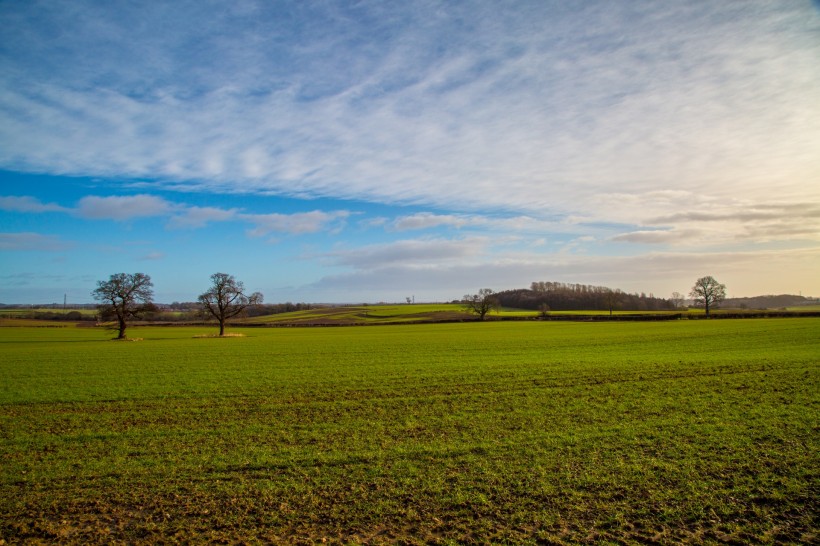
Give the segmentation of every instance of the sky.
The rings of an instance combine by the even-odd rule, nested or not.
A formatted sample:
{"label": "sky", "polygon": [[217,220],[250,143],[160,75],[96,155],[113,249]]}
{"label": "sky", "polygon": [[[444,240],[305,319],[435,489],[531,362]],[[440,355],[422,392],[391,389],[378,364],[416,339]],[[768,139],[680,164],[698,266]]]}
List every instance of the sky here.
{"label": "sky", "polygon": [[97,282],[119,272],[150,274],[157,302],[195,301],[216,271],[231,274],[269,302],[353,303],[450,301],[487,287],[496,291],[528,287],[533,280],[583,283],[667,297],[676,291],[687,295],[698,276],[713,275],[733,297],[786,293],[820,296],[820,2],[807,0],[531,1],[174,1],[0,0],[0,303],[88,303]]}

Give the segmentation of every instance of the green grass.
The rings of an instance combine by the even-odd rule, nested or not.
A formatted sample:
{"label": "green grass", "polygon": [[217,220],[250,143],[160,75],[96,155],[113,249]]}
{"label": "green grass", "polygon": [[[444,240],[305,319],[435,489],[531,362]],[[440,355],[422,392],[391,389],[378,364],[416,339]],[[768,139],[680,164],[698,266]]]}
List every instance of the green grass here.
{"label": "green grass", "polygon": [[210,328],[131,328],[128,333],[143,342],[109,342],[110,333],[97,329],[1,328],[0,336],[0,538],[10,543],[33,541],[89,543],[222,542],[438,543],[717,542],[749,543],[816,542],[818,535],[820,376],[820,319],[677,321],[670,323],[476,323],[355,328],[231,329],[246,337],[193,339]]}

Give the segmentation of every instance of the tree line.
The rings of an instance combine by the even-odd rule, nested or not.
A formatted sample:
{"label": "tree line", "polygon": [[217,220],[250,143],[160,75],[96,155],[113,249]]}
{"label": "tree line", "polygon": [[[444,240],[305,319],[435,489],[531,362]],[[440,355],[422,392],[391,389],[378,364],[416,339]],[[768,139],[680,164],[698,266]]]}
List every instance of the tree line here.
{"label": "tree line", "polygon": [[[126,339],[126,330],[130,320],[143,318],[149,314],[157,312],[158,308],[153,302],[153,284],[150,277],[143,273],[118,273],[113,275],[106,281],[97,281],[97,287],[91,294],[95,300],[101,302],[98,309],[103,320],[109,319],[116,322],[118,334],[117,339]],[[215,318],[219,325],[219,335],[223,337],[226,321],[241,314],[251,307],[262,303],[264,297],[259,291],[247,295],[243,283],[227,273],[216,273],[210,276],[211,286],[196,299],[203,312]]]}

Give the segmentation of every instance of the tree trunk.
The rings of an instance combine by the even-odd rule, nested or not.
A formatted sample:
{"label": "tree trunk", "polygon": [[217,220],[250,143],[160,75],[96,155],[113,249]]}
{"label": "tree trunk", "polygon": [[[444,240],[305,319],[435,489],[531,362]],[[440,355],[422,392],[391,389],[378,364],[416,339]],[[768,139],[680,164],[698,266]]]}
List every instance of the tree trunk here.
{"label": "tree trunk", "polygon": [[225,323],[224,319],[221,319],[220,317],[219,324],[220,327],[219,336],[224,336],[224,323]]}
{"label": "tree trunk", "polygon": [[120,318],[118,319],[119,325],[119,332],[117,340],[118,339],[125,339],[126,323],[124,319]]}

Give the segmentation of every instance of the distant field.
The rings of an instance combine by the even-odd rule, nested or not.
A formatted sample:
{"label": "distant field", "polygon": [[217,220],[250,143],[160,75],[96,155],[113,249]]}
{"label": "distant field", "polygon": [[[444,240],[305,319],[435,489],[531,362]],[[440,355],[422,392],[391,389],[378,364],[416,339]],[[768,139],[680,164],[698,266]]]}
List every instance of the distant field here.
{"label": "distant field", "polygon": [[820,305],[803,305],[805,306],[800,306],[788,307],[787,310],[792,311],[798,311],[796,312],[807,311],[816,312],[820,311]]}
{"label": "distant field", "polygon": [[639,323],[491,322],[361,328],[232,328],[246,337],[193,339],[195,335],[214,333],[210,327],[132,328],[128,333],[144,341],[114,343],[109,332],[93,328],[0,328],[0,539],[7,543],[34,542],[114,543],[201,542],[406,543],[517,543],[640,542],[817,543],[820,487],[820,318]]}
{"label": "distant field", "polygon": [[[462,304],[441,303],[443,304],[408,304],[329,307],[243,319],[237,323],[260,324],[284,324],[301,325],[320,324],[333,325],[356,324],[393,324],[400,323],[475,320],[476,316],[467,311]],[[539,311],[505,308],[498,311],[492,311],[487,316],[487,320],[515,317],[539,317]],[[552,315],[609,315],[608,311],[559,311],[550,313]],[[650,312],[627,311],[615,311],[613,315],[654,314]]]}
{"label": "distant field", "polygon": [[408,305],[341,306],[298,311],[246,319],[246,322],[257,323],[282,323],[303,324],[322,323],[347,324],[371,324],[383,322],[409,322],[466,318],[470,318],[462,306],[451,304],[415,304]]}
{"label": "distant field", "polygon": [[65,327],[74,326],[74,324],[70,322],[58,321],[51,321],[34,319],[9,318],[6,316],[0,315],[0,327],[35,327],[39,328],[48,327]]}
{"label": "distant field", "polygon": [[94,309],[76,309],[66,308],[68,309],[56,308],[52,309],[46,308],[4,308],[0,310],[0,318],[7,317],[28,316],[37,313],[42,313],[65,314],[72,312],[78,312],[82,315],[87,316],[93,316],[98,312]]}

